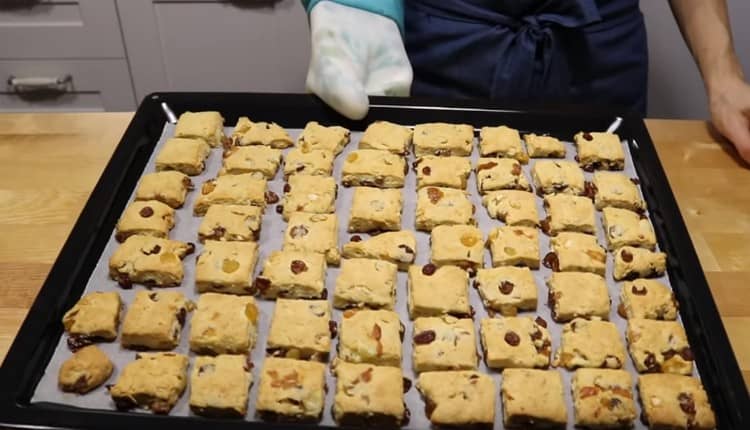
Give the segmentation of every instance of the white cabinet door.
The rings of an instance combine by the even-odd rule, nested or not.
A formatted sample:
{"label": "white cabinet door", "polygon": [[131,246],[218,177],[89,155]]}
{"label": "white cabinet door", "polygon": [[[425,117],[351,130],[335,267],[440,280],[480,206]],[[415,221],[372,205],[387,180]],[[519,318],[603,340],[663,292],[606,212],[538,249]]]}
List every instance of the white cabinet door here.
{"label": "white cabinet door", "polygon": [[306,14],[299,0],[227,1],[195,0],[191,1],[149,0],[117,0],[118,7],[134,85],[138,100],[153,91],[219,91],[296,92],[304,91],[304,81],[309,60],[309,30]]}

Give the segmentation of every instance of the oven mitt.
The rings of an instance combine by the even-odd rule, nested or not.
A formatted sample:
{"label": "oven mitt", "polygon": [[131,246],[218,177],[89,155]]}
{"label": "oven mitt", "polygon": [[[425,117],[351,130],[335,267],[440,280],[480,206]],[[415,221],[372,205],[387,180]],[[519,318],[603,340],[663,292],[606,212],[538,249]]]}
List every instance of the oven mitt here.
{"label": "oven mitt", "polygon": [[310,14],[311,42],[311,58],[306,81],[306,88],[317,95],[326,103],[338,112],[351,119],[361,119],[367,114],[369,107],[368,95],[408,96],[412,81],[412,69],[406,53],[400,30],[403,19],[403,5],[400,0],[357,0],[313,1],[305,2]]}

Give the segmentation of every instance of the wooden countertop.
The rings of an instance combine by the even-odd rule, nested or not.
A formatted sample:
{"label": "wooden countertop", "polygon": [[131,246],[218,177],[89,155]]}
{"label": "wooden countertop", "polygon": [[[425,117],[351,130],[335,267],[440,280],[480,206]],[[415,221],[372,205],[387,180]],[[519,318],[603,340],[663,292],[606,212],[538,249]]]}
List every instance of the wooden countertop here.
{"label": "wooden countertop", "polygon": [[[82,113],[78,114],[0,114],[0,256],[0,360],[4,357],[19,327],[98,178],[131,118],[132,113]],[[647,124],[686,222],[743,373],[746,384],[750,385],[750,297],[750,194],[750,172],[712,132],[704,121],[648,120]]]}

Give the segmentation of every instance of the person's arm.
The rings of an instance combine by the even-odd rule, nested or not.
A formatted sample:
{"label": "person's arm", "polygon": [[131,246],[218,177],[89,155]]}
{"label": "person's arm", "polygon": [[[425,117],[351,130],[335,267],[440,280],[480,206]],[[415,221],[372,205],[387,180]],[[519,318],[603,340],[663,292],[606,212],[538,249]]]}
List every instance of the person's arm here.
{"label": "person's arm", "polygon": [[703,78],[709,101],[709,106],[714,124],[721,133],[735,144],[740,154],[746,161],[750,162],[750,87],[746,82],[742,68],[737,58],[733,45],[726,1],[722,0],[670,0],[671,8],[686,42],[697,64]]}

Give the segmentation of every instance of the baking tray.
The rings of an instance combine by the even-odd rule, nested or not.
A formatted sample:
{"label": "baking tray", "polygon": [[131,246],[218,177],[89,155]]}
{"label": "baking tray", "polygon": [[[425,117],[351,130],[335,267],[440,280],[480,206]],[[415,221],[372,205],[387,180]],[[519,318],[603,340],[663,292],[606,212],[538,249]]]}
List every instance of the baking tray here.
{"label": "baking tray", "polygon": [[[749,428],[748,415],[750,403],[745,386],[686,230],[642,120],[635,115],[606,109],[564,106],[543,109],[531,107],[509,109],[485,103],[383,98],[372,98],[373,106],[368,117],[361,121],[349,121],[336,114],[313,97],[300,95],[188,93],[162,93],[149,96],[143,101],[72,232],[19,333],[0,372],[0,424],[14,426],[131,428],[135,425],[158,426],[166,423],[194,427],[213,421],[202,418],[180,416],[179,405],[169,418],[140,412],[122,413],[111,410],[105,404],[101,410],[83,409],[42,401],[49,399],[36,391],[43,386],[48,363],[57,361],[54,354],[62,335],[61,316],[81,295],[89,279],[96,276],[96,265],[111,237],[112,230],[162,135],[166,118],[160,103],[165,102],[178,114],[186,110],[220,110],[230,127],[241,114],[257,120],[277,121],[288,129],[300,129],[309,120],[342,125],[354,130],[363,130],[369,122],[380,119],[406,124],[435,121],[465,122],[476,126],[506,124],[521,130],[548,133],[567,141],[577,130],[605,130],[616,116],[624,118],[617,133],[628,142],[633,163],[625,168],[637,172],[662,251],[667,251],[669,279],[681,306],[681,317],[696,357],[696,364],[715,410],[720,428]],[[220,420],[221,425],[252,425],[270,428],[273,424]],[[259,365],[264,346],[260,341],[253,351],[254,362]],[[399,303],[404,303],[405,276],[399,274]],[[405,229],[411,227],[413,210],[406,208],[403,223]],[[410,367],[410,344],[404,342],[404,368]],[[419,420],[421,412],[413,410],[412,428],[427,424]],[[427,249],[420,249],[417,263],[426,263],[429,254]],[[407,395],[407,404],[420,396],[413,388]],[[549,319],[546,307],[541,299],[537,310]],[[345,190],[337,203],[348,208]],[[330,291],[336,269],[330,269],[328,283]],[[330,383],[326,409],[331,405],[333,388]],[[339,214],[344,232],[347,211]],[[194,256],[184,262],[188,271],[194,263]],[[190,213],[191,197],[182,213]],[[263,237],[270,234],[264,219]],[[499,401],[496,422],[502,421]],[[542,238],[541,250],[546,251],[546,238]],[[344,243],[349,236],[340,234],[340,242]],[[487,213],[480,208],[477,213],[480,218]],[[194,179],[197,186],[206,178]],[[187,392],[180,402],[185,407]],[[54,380],[55,374],[47,374],[46,378]],[[50,372],[55,373],[57,367],[50,365]],[[485,315],[481,308],[476,319]],[[323,424],[332,422],[324,418]]]}

